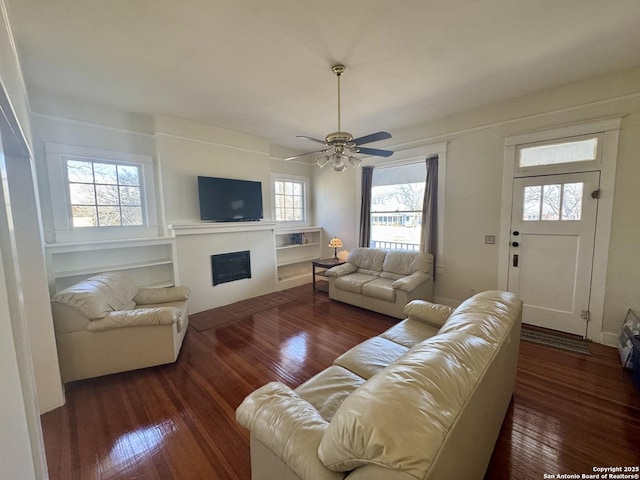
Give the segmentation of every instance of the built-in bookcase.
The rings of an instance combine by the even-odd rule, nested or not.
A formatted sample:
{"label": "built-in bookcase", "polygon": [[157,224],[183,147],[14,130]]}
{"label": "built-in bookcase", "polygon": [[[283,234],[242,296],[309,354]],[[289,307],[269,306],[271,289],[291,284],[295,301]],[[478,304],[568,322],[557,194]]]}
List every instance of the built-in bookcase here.
{"label": "built-in bookcase", "polygon": [[275,230],[276,263],[277,273],[277,283],[280,288],[288,288],[297,285],[308,283],[311,279],[311,262],[320,258],[322,250],[322,227],[300,227],[296,228]]}

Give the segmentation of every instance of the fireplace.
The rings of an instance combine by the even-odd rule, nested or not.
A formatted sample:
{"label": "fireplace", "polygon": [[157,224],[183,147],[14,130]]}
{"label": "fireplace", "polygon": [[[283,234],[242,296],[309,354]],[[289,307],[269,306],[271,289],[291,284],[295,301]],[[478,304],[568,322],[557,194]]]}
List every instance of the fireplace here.
{"label": "fireplace", "polygon": [[220,284],[247,278],[251,278],[250,251],[244,251],[212,255],[211,260],[213,283],[214,286]]}

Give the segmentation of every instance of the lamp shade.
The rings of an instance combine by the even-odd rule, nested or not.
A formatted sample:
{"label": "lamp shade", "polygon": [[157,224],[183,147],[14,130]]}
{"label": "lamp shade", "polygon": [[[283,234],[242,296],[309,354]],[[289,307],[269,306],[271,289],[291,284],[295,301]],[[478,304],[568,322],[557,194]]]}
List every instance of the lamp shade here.
{"label": "lamp shade", "polygon": [[343,247],[343,243],[342,242],[339,238],[335,237],[333,237],[330,241],[328,245],[329,247],[334,248],[339,248]]}

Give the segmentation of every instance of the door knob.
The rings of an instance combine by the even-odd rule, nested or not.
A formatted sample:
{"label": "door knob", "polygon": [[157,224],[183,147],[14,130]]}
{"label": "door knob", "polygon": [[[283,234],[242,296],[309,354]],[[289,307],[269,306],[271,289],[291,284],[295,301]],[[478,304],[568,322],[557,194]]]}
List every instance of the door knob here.
{"label": "door knob", "polygon": [[515,241],[510,244],[514,247],[518,247],[519,246],[519,242]]}

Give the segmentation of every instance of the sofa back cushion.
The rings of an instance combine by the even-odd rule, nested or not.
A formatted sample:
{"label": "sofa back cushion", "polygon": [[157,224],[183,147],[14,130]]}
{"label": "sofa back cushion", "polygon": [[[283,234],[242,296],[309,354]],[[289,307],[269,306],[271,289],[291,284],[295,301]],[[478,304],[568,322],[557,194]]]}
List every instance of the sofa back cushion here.
{"label": "sofa back cushion", "polygon": [[351,263],[358,267],[358,269],[364,270],[364,273],[378,275],[382,268],[385,257],[385,250],[367,248],[361,247],[363,248],[354,248],[348,255],[347,262]]}
{"label": "sofa back cushion", "polygon": [[385,256],[382,268],[382,272],[380,276],[396,280],[402,277],[418,271],[431,274],[432,270],[433,257],[430,253],[405,251],[388,251]]}
{"label": "sofa back cushion", "polygon": [[91,320],[103,318],[113,311],[130,309],[135,306],[133,299],[139,289],[134,281],[128,275],[118,272],[110,272],[91,277],[67,288],[58,293],[53,297],[52,302],[62,303],[76,309]]}

